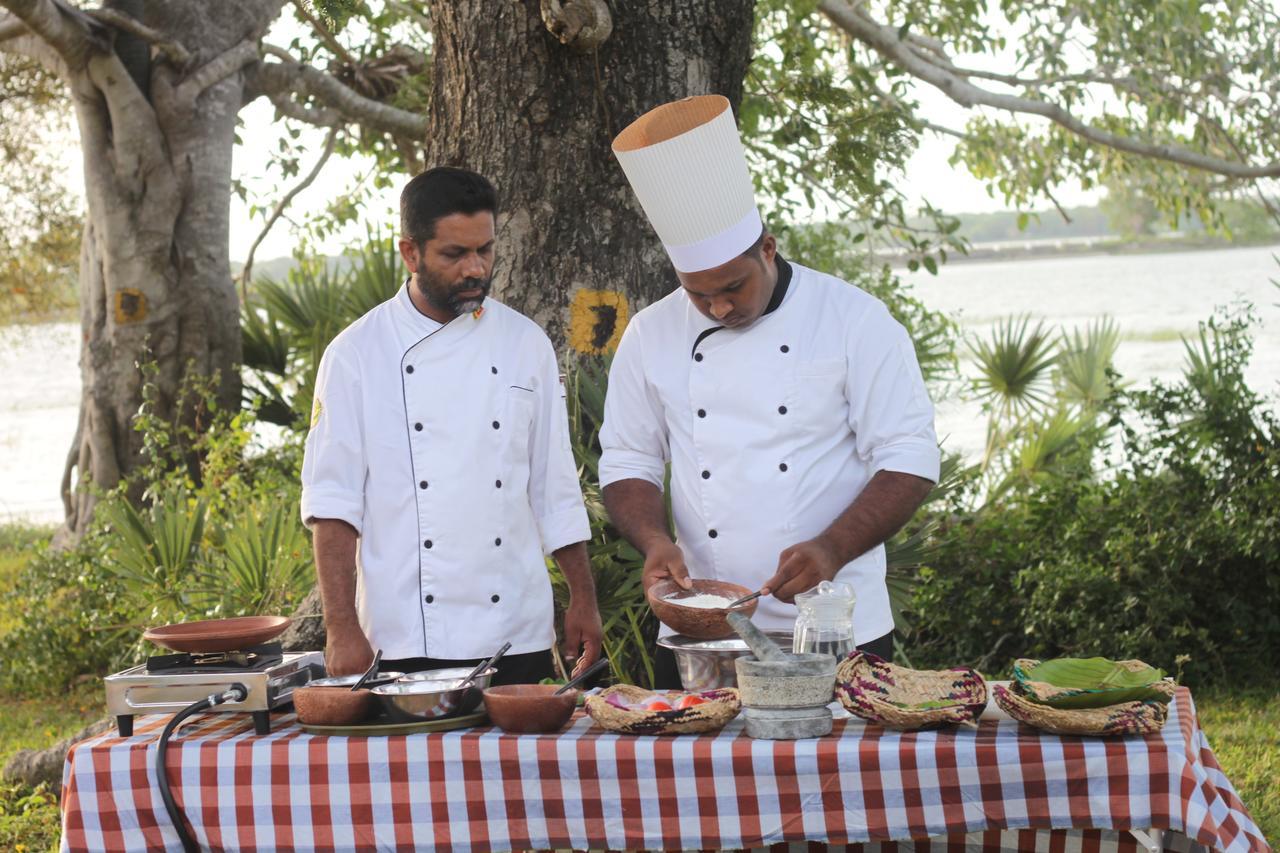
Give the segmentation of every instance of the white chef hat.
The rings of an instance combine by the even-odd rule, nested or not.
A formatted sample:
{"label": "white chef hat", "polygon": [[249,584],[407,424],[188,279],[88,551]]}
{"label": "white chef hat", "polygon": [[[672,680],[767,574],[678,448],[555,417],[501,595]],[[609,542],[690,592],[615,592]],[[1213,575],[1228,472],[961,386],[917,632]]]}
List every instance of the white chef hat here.
{"label": "white chef hat", "polygon": [[735,121],[727,99],[719,95],[703,95],[661,105],[640,116],[615,138],[611,146],[642,207],[678,271],[695,272],[717,267],[747,250],[760,238],[763,228]]}

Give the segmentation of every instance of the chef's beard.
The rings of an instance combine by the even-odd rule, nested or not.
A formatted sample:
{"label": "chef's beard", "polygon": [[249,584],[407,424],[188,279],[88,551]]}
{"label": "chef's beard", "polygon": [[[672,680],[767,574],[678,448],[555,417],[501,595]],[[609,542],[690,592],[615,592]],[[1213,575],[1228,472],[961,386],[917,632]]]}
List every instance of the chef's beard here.
{"label": "chef's beard", "polygon": [[[465,279],[457,284],[451,285],[432,275],[423,264],[417,270],[417,284],[419,291],[432,306],[449,313],[455,317],[478,310],[481,306],[491,287],[491,279],[475,277]],[[478,297],[459,297],[458,293],[470,290],[481,290]]]}

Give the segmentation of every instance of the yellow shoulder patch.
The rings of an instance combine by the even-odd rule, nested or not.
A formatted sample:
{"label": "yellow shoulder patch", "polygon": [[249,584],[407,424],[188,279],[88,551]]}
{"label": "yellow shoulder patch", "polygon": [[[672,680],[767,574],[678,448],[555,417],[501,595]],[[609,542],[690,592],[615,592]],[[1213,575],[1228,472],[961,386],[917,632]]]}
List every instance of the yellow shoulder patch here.
{"label": "yellow shoulder patch", "polygon": [[310,424],[312,428],[316,427],[321,417],[323,409],[321,398],[318,396],[313,397],[313,403],[310,421]]}

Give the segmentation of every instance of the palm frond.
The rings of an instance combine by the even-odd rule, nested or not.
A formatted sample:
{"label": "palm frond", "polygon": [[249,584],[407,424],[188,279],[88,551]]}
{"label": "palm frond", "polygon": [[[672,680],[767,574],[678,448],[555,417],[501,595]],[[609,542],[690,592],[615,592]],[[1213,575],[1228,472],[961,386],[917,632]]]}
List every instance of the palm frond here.
{"label": "palm frond", "polygon": [[1050,400],[1049,371],[1056,359],[1054,338],[1041,321],[1031,327],[1031,316],[1008,317],[997,325],[990,341],[974,341],[969,346],[978,364],[979,372],[973,386],[980,398],[985,400],[1002,416],[1025,413],[1042,407]]}
{"label": "palm frond", "polygon": [[1083,331],[1077,328],[1068,334],[1064,333],[1060,344],[1056,375],[1060,397],[1068,403],[1074,404],[1087,411],[1094,411],[1116,391],[1110,374],[1120,342],[1120,329],[1110,317],[1103,317],[1087,326]]}

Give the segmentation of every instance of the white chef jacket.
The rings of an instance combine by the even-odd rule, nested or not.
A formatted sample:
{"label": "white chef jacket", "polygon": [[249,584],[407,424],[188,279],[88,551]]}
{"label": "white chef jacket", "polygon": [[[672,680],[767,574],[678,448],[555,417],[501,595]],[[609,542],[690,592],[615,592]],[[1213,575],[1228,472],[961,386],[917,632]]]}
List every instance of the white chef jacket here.
{"label": "white chef jacket", "polygon": [[[638,313],[626,328],[610,371],[599,470],[601,486],[632,477],[663,487],[665,463],[671,463],[671,501],[677,535],[691,577],[728,580],[756,590],[776,572],[780,551],[822,533],[880,470],[903,472],[938,481],[940,460],[930,402],[909,336],[879,300],[839,279],[791,263],[792,279],[780,305],[743,330],[723,328],[699,312],[681,288]],[[872,641],[894,629],[885,581],[885,547],[878,546],[843,566],[836,578],[855,589],[854,635],[857,643]],[[762,598],[753,620],[764,629],[792,629],[797,609],[771,596]]]}
{"label": "white chef jacket", "polygon": [[488,298],[479,317],[467,313],[443,325],[418,312],[404,286],[396,295],[342,331],[325,350],[317,375],[312,423],[305,449],[301,511],[305,524],[316,518],[344,520],[359,532],[357,602],[360,623],[371,643],[389,659],[423,656],[458,660],[488,656],[509,640],[512,654],[544,650],[554,645],[553,596],[543,555],[591,537],[569,439],[564,394],[551,341],[532,320]]}

